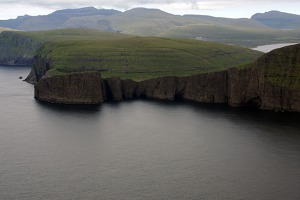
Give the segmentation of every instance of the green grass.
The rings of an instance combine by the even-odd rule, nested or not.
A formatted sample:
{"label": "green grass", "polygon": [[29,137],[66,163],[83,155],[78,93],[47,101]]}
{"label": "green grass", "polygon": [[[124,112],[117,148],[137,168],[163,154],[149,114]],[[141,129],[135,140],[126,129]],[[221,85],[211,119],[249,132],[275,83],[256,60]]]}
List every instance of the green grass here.
{"label": "green grass", "polygon": [[126,79],[127,78],[138,80],[154,77],[175,75],[178,76],[184,76],[201,73],[220,70],[235,66],[235,65],[252,61],[262,54],[250,50],[237,47],[222,45],[214,43],[180,39],[171,39],[151,37],[127,37],[125,38],[118,38],[103,40],[82,40],[51,42],[46,43],[45,48],[40,52],[44,57],[46,56],[54,62],[55,70],[64,73],[88,70],[97,70],[102,71],[102,76],[106,78],[116,76]]}
{"label": "green grass", "polygon": [[226,25],[227,26],[213,25],[188,25],[174,28],[164,32],[159,35],[163,37],[184,38],[192,38],[201,37],[208,41],[213,41],[226,44],[231,44],[249,47],[254,47],[262,45],[270,44],[275,43],[298,43],[300,39],[300,30],[279,30],[268,28],[260,28],[232,26]]}
{"label": "green grass", "polygon": [[265,55],[258,59],[259,65],[264,72],[264,77],[271,82],[276,85],[289,88],[291,89],[296,88],[300,88],[300,45],[295,45],[275,50]]}
{"label": "green grass", "polygon": [[[207,72],[223,70],[238,65],[251,62],[258,58],[262,53],[245,48],[220,44],[211,42],[200,41],[188,39],[177,39],[154,37],[142,37],[116,33],[110,33],[92,30],[72,29],[64,30],[41,31],[35,32],[22,32],[21,34],[26,36],[43,42],[43,46],[36,52],[40,57],[50,62],[52,68],[47,72],[47,76],[76,72],[95,70],[100,71],[104,78],[113,77],[119,77],[123,79],[127,79],[142,80],[155,77],[166,76],[185,76]],[[38,68],[43,66],[34,66]]]}
{"label": "green grass", "polygon": [[106,40],[131,37],[133,36],[117,33],[104,32],[104,31],[89,29],[57,29],[55,30],[41,31],[19,32],[18,33],[25,36],[44,42],[55,41],[76,41],[83,40],[81,41],[94,40]]}

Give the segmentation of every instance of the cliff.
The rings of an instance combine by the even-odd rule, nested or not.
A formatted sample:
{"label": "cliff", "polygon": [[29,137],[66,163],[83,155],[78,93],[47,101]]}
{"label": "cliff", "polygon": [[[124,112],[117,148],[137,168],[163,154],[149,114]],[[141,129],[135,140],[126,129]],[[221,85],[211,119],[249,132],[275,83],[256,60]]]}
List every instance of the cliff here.
{"label": "cliff", "polygon": [[291,111],[300,112],[300,45],[295,45],[277,50],[263,56],[254,63],[244,68],[233,68],[223,71],[196,75],[185,77],[165,77],[155,78],[139,82],[128,80],[122,80],[118,78],[101,79],[100,75],[96,72],[90,72],[49,77],[42,78],[35,86],[35,97],[40,100],[59,103],[101,103],[105,101],[144,98],[167,100],[181,99],[199,102],[210,103],[220,103],[235,107],[248,106],[269,110],[282,111]]}
{"label": "cliff", "polygon": [[31,65],[33,61],[33,56],[35,52],[40,46],[40,42],[24,35],[20,34],[17,32],[7,31],[3,31],[0,35],[0,64],[5,65]]}
{"label": "cliff", "polygon": [[26,78],[25,81],[29,83],[34,84],[36,83],[46,75],[47,71],[49,71],[52,67],[52,60],[50,59],[45,59],[41,57],[42,56],[38,54],[33,57],[33,62],[31,68],[31,70],[29,74]]}
{"label": "cliff", "polygon": [[83,73],[80,73],[64,75],[60,75],[51,77],[43,78],[35,85],[35,97],[42,101],[45,101],[53,103],[76,104],[99,104],[103,102],[102,86],[101,77],[99,73],[95,72],[87,72]]}

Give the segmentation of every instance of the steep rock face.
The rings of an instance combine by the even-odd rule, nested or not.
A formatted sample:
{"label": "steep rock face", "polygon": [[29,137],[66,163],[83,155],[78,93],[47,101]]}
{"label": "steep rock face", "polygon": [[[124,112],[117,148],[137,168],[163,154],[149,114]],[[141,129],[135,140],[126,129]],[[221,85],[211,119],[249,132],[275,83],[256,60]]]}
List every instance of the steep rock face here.
{"label": "steep rock face", "polygon": [[193,76],[185,77],[174,77],[172,76],[155,78],[139,82],[127,80],[122,81],[122,91],[124,99],[141,98],[149,98],[163,100],[168,100],[183,99],[195,101],[199,102],[214,103],[227,103],[227,71],[222,71],[224,72],[219,72],[203,74]]}
{"label": "steep rock face", "polygon": [[241,69],[234,68],[224,71],[185,77],[164,77],[151,79],[139,82],[128,80],[122,80],[118,78],[111,78],[102,80],[99,73],[95,72],[89,72],[42,78],[35,86],[35,97],[39,100],[58,103],[75,104],[99,104],[105,101],[118,101],[127,99],[146,98],[164,100],[170,100],[181,99],[198,102],[209,103],[218,103],[227,104],[233,107],[239,107],[243,106],[256,107],[262,109],[280,111],[293,111],[300,112],[300,88],[288,88],[268,81],[265,77],[264,71],[256,67]]}
{"label": "steep rock face", "polygon": [[297,45],[277,50],[263,56],[254,63],[245,68],[232,68],[225,71],[202,74],[185,77],[172,77],[174,76],[155,78],[139,82],[115,78],[101,79],[100,74],[96,72],[87,72],[79,74],[67,75],[42,78],[35,87],[36,98],[41,100],[60,103],[102,103],[103,101],[131,99],[138,98],[147,98],[165,100],[183,99],[198,102],[227,104],[233,107],[249,106],[267,110],[300,112],[300,45]]}
{"label": "steep rock face", "polygon": [[178,79],[177,77],[161,77],[159,78],[155,78],[143,81],[138,83],[137,85],[136,92],[136,96],[139,97],[143,97],[156,99],[165,100],[174,100],[176,92]]}
{"label": "steep rock face", "polygon": [[33,61],[30,73],[29,74],[26,78],[25,81],[27,81],[29,83],[34,84],[38,82],[39,80],[43,78],[47,71],[51,69],[52,67],[52,60],[48,59],[44,57],[41,57],[41,55],[35,55],[33,59]]}
{"label": "steep rock face", "polygon": [[137,89],[138,83],[132,80],[122,80],[121,88],[122,90],[122,98],[127,99],[131,99],[139,97],[137,95]]}
{"label": "steep rock face", "polygon": [[300,46],[299,44],[275,50],[270,53],[263,56],[257,60],[256,65],[260,74],[259,83],[259,91],[260,89],[262,103],[261,108],[265,109],[295,111],[300,111],[300,103],[299,99],[300,85]]}
{"label": "steep rock face", "polygon": [[34,70],[31,69],[30,73],[28,75],[25,79],[24,81],[26,81],[28,83],[33,84],[37,83],[36,76]]}
{"label": "steep rock face", "polygon": [[106,95],[105,99],[110,100],[118,101],[123,100],[122,88],[121,87],[122,84],[120,79],[118,78],[109,78],[105,80],[104,81],[104,92]]}
{"label": "steep rock face", "polygon": [[227,71],[228,75],[228,104],[233,107],[246,106],[253,106],[260,107],[261,105],[260,93],[259,84],[259,73],[257,68],[255,67],[250,67],[252,68],[248,68],[242,69],[232,68]]}
{"label": "steep rock face", "polygon": [[217,72],[197,75],[184,78],[183,79],[179,81],[181,86],[186,85],[183,91],[182,96],[183,99],[195,101],[199,102],[212,103],[227,103],[228,97],[228,91],[227,86],[228,78],[227,71],[223,71],[221,72]]}
{"label": "steep rock face", "polygon": [[94,72],[88,72],[84,73],[80,73],[49,77],[42,78],[35,86],[35,98],[44,101],[49,102],[69,104],[98,104],[103,103],[104,99],[102,91],[102,85],[100,73]]}

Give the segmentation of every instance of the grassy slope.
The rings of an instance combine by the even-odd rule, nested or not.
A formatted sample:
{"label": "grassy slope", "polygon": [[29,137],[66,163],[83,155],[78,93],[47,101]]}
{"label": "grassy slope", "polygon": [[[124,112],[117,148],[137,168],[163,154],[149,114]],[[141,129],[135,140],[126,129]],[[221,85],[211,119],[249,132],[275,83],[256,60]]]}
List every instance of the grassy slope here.
{"label": "grassy slope", "polygon": [[236,19],[219,17],[215,17],[204,15],[184,15],[183,17],[191,19],[198,20],[208,25],[219,25],[224,26],[224,25],[240,27],[262,28],[268,28],[267,26],[261,23],[251,19],[245,18],[238,18]]}
{"label": "grassy slope", "polygon": [[132,36],[124,34],[113,33],[101,31],[102,30],[82,29],[58,29],[54,30],[38,31],[22,32],[18,32],[19,34],[38,40],[42,42],[59,41],[78,40],[103,40],[121,38],[132,37]]}
{"label": "grassy slope", "polygon": [[300,36],[300,31],[284,30],[278,30],[267,28],[254,28],[240,27],[225,25],[227,26],[205,25],[189,25],[187,26],[174,28],[163,33],[159,35],[163,37],[186,38],[193,38],[200,37],[204,38],[209,41],[213,41],[223,43],[239,45],[250,47],[255,47],[259,45],[269,44],[276,43],[286,43],[288,42],[295,43],[299,42]]}
{"label": "grassy slope", "polygon": [[298,45],[294,45],[274,50],[269,53],[264,55],[257,60],[258,65],[263,69],[266,77],[270,81],[278,85],[286,87],[291,89],[296,88],[300,88],[300,44],[296,44]]}
{"label": "grassy slope", "polygon": [[224,69],[238,65],[250,62],[256,59],[261,53],[244,48],[237,47],[208,42],[185,39],[175,39],[152,37],[141,37],[115,33],[110,33],[92,30],[68,29],[70,30],[59,30],[35,32],[24,32],[20,33],[44,42],[43,48],[40,49],[38,53],[44,58],[51,60],[54,68],[48,71],[48,75],[75,72],[89,70],[100,70],[104,78],[115,76],[120,77],[124,79],[128,78],[138,80],[155,77],[172,75],[183,76]]}

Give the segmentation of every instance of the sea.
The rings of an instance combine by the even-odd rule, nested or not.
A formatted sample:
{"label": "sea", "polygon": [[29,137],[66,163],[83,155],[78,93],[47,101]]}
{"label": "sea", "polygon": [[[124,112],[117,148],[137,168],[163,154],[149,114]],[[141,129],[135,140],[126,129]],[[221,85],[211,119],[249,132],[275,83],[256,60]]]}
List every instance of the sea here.
{"label": "sea", "polygon": [[34,86],[22,81],[30,71],[30,67],[0,66],[0,200],[7,200],[122,200],[219,200],[223,199],[256,200],[300,200],[300,114],[264,111],[244,108],[231,108],[225,105],[216,105],[177,101],[137,100],[105,103],[99,106],[71,106],[42,103],[34,99]]}
{"label": "sea", "polygon": [[254,48],[251,49],[259,51],[266,53],[267,53],[275,49],[276,49],[288,46],[298,44],[296,43],[279,43],[277,44],[270,44],[266,45],[258,46]]}

